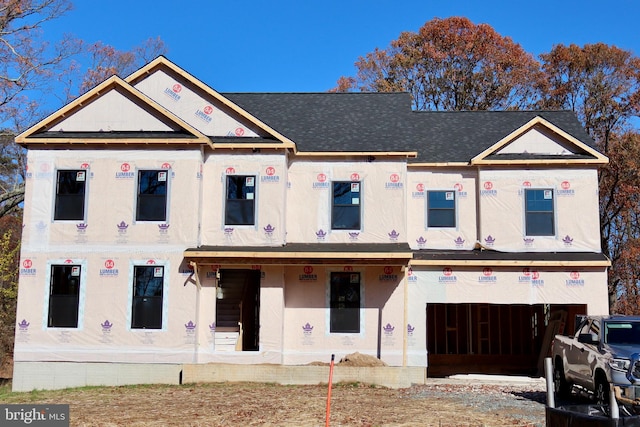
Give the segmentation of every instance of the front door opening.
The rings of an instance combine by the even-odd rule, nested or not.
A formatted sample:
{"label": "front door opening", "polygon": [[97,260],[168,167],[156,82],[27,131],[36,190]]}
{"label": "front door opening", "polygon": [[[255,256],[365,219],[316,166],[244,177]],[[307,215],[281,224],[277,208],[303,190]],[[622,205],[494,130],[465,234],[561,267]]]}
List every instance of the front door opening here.
{"label": "front door opening", "polygon": [[216,307],[216,332],[237,332],[239,336],[235,349],[242,351],[259,351],[259,336],[260,286],[261,270],[235,269],[221,269],[220,273],[218,297]]}

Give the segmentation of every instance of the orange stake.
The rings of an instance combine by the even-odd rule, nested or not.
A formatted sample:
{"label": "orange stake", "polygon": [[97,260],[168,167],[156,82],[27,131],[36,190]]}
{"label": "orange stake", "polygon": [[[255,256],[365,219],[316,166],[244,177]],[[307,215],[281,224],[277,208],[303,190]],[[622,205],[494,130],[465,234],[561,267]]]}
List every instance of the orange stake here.
{"label": "orange stake", "polygon": [[330,411],[331,398],[332,380],[334,364],[334,359],[335,355],[333,353],[331,356],[330,371],[329,376],[328,393],[327,397],[326,414],[326,422],[324,426],[329,427]]}

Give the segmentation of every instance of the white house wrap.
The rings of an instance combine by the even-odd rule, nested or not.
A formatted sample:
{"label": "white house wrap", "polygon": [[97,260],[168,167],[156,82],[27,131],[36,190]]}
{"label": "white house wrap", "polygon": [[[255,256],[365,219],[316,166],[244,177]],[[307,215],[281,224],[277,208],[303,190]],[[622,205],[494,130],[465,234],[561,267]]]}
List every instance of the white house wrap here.
{"label": "white house wrap", "polygon": [[[229,365],[293,367],[358,352],[375,357],[420,383],[428,375],[459,372],[535,373],[549,343],[545,337],[561,328],[572,328],[574,314],[607,314],[607,261],[599,247],[597,168],[606,162],[571,112],[412,112],[408,93],[220,94],[161,56],[124,80],[114,76],[15,138],[28,150],[23,236],[16,331],[14,391],[82,385],[180,381],[197,367]],[[243,378],[236,369],[217,370],[226,379]],[[306,374],[291,381],[316,381]]]}

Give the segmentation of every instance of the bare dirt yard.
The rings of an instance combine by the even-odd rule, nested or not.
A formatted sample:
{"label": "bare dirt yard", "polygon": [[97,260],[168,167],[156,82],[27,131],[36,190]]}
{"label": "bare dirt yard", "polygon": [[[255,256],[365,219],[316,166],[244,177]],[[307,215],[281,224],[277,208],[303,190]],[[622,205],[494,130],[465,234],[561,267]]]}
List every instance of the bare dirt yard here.
{"label": "bare dirt yard", "polygon": [[[12,393],[10,379],[5,379],[4,384],[0,384],[0,404],[70,404],[70,426],[284,426],[324,426],[327,418],[328,384],[291,386],[253,383],[207,383],[176,385],[148,385],[109,387],[90,387],[50,391],[35,391],[24,393]],[[333,384],[329,409],[329,426],[419,426],[442,427],[543,427],[545,423],[545,392],[539,383],[524,384],[510,383],[483,383],[475,381],[451,381],[434,379],[425,384],[402,389],[394,389],[358,383]],[[343,364],[362,365],[370,362],[353,358]]]}
{"label": "bare dirt yard", "polygon": [[[27,403],[35,404],[62,403],[70,405],[71,426],[325,426],[328,385],[292,386],[246,383],[214,383],[208,384],[96,387],[23,393],[10,393],[7,385],[0,389],[0,404]],[[535,391],[514,391],[513,387],[492,385],[483,386],[431,384],[396,390],[360,384],[335,384],[332,389],[329,421],[331,426],[386,426],[489,427],[497,426],[530,427],[544,426],[544,404],[527,397],[527,393],[539,393]]]}

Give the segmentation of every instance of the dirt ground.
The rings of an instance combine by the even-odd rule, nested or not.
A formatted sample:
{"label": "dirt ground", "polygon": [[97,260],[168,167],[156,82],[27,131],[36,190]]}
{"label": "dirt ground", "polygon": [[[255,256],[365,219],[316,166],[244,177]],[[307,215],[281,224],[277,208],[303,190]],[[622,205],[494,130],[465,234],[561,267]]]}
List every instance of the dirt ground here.
{"label": "dirt ground", "polygon": [[[149,385],[114,387],[91,387],[52,391],[35,391],[27,393],[10,393],[10,384],[0,387],[0,404],[30,403],[35,404],[70,404],[70,421],[72,426],[303,426],[324,426],[327,419],[328,385],[287,386],[272,384],[240,383],[212,383],[179,385]],[[446,393],[430,394],[430,386],[423,385],[397,390],[362,384],[334,384],[331,390],[329,413],[329,426],[422,426],[445,427],[530,427],[538,425],[515,418],[507,411],[481,405],[466,404],[458,399],[448,398]],[[356,354],[340,363],[352,366],[381,363]]]}
{"label": "dirt ground", "polygon": [[[328,385],[284,386],[269,384],[237,383],[206,384],[171,386],[156,385],[150,386],[86,388],[55,391],[0,394],[0,404],[23,403],[42,404],[69,403],[71,426],[314,426],[325,425],[326,416]],[[418,398],[414,388],[394,390],[357,384],[336,384],[332,389],[329,421],[331,426],[389,426],[478,427],[511,426],[526,427],[534,425],[516,420],[508,414],[483,412],[481,408],[468,406],[441,398]]]}

